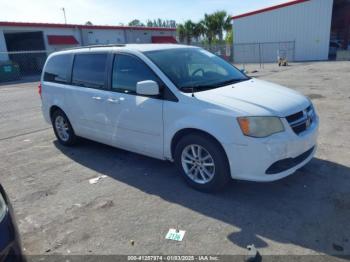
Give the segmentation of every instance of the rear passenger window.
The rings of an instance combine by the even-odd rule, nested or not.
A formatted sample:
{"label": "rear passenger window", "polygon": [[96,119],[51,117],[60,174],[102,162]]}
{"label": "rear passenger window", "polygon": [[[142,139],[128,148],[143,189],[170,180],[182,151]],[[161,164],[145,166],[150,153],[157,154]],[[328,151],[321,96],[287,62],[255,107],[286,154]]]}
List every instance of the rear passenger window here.
{"label": "rear passenger window", "polygon": [[107,61],[107,54],[77,54],[75,56],[72,75],[72,85],[82,86],[90,88],[104,89],[106,86],[105,81]]}
{"label": "rear passenger window", "polygon": [[56,55],[49,59],[45,68],[44,77],[44,81],[59,83],[63,83],[63,84],[68,82],[68,78],[67,75],[68,71],[67,70],[70,64],[70,55]]}
{"label": "rear passenger window", "polygon": [[143,62],[139,59],[130,55],[116,55],[114,60],[112,80],[112,89],[121,92],[129,94],[136,94],[136,86],[139,81],[151,80],[155,81],[161,85],[159,79],[149,67]]}

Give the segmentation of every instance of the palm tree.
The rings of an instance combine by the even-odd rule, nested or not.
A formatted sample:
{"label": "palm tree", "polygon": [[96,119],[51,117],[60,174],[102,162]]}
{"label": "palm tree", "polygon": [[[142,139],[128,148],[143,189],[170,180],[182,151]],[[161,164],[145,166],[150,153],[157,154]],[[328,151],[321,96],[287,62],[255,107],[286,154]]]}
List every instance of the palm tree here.
{"label": "palm tree", "polygon": [[192,41],[192,37],[194,36],[194,31],[195,25],[191,20],[187,20],[184,24],[185,32],[187,43],[189,45],[190,45]]}
{"label": "palm tree", "polygon": [[212,15],[205,14],[205,16],[203,22],[202,22],[204,26],[205,30],[205,34],[208,41],[209,45],[211,45],[212,41],[215,37],[217,30],[217,25],[215,17]]}
{"label": "palm tree", "polygon": [[130,21],[128,25],[131,26],[143,26],[141,27],[145,26],[140,20],[136,19],[132,20],[131,23]]}
{"label": "palm tree", "polygon": [[218,35],[220,41],[222,42],[223,40],[223,32],[225,31],[227,32],[231,30],[232,29],[231,20],[230,16],[227,15],[226,11],[219,11],[212,14],[213,18],[215,21],[215,35]]}
{"label": "palm tree", "polygon": [[182,43],[183,43],[186,37],[186,32],[185,28],[183,24],[178,24],[177,27],[177,33],[179,38],[179,42]]}
{"label": "palm tree", "polygon": [[205,14],[204,19],[198,23],[194,23],[190,20],[188,20],[183,24],[177,24],[177,31],[179,38],[179,42],[185,42],[190,45],[194,36],[198,42],[199,36],[205,35],[207,39],[210,47],[214,39],[215,40],[217,36],[222,43],[223,41],[224,31],[231,32],[232,28],[231,21],[231,17],[227,15],[226,11],[219,11],[212,14]]}
{"label": "palm tree", "polygon": [[232,26],[232,17],[229,15],[227,15],[224,25],[224,29],[228,34],[228,32],[232,32],[233,27]]}
{"label": "palm tree", "polygon": [[205,26],[203,21],[201,21],[197,23],[194,25],[193,34],[194,38],[195,36],[197,43],[199,38],[200,37],[205,34]]}

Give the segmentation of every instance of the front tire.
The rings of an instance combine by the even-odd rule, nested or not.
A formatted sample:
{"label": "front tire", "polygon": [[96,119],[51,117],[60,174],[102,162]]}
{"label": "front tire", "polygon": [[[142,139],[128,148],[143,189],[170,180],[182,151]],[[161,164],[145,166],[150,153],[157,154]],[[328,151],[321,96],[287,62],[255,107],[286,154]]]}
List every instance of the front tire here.
{"label": "front tire", "polygon": [[53,113],[52,118],[52,123],[55,135],[59,142],[61,144],[65,146],[71,146],[75,144],[77,139],[77,138],[71,125],[67,117],[64,112],[60,110],[57,110]]}
{"label": "front tire", "polygon": [[214,192],[218,191],[228,184],[231,179],[229,166],[225,152],[219,143],[209,136],[198,134],[190,134],[180,139],[176,146],[174,157],[176,166],[182,174],[186,182],[192,187],[198,190],[206,192]]}

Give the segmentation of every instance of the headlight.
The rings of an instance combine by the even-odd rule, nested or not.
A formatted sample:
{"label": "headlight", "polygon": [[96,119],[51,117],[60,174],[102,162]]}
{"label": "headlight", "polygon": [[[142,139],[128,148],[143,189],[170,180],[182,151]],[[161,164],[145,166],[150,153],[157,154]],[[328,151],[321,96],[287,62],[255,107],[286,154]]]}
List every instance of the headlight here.
{"label": "headlight", "polygon": [[0,222],[2,221],[6,214],[7,210],[7,206],[1,194],[1,191],[0,193]]}
{"label": "headlight", "polygon": [[276,133],[284,131],[284,127],[282,121],[277,117],[238,117],[238,122],[243,133],[243,134],[247,136],[260,138],[269,136],[275,133]]}

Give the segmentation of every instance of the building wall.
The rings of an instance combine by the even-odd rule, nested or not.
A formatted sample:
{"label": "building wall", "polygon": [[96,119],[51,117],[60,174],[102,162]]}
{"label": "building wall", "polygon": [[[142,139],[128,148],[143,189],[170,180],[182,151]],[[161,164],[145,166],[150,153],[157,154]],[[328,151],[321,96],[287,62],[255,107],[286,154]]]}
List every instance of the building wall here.
{"label": "building wall", "polygon": [[92,45],[97,44],[114,44],[137,43],[152,43],[152,36],[171,36],[176,37],[176,31],[149,30],[146,29],[144,30],[122,29],[118,30],[113,29],[113,30],[89,29],[83,29],[82,32],[84,44]]}
{"label": "building wall", "polygon": [[[324,60],[328,59],[333,0],[311,0],[309,1],[261,13],[239,18],[233,20],[233,25],[234,43],[255,43],[295,41],[295,52],[294,56],[296,61],[313,60]],[[270,60],[275,61],[277,57],[277,50],[274,56],[271,52]],[[243,54],[235,54],[235,56],[241,60],[244,60]]]}
{"label": "building wall", "polygon": [[127,43],[151,43],[152,41],[152,36],[173,36],[175,39],[176,35],[176,31],[168,31],[148,30],[133,30],[127,29],[126,31],[125,29],[126,39]]}
{"label": "building wall", "polygon": [[47,35],[70,35],[74,36],[80,45],[112,44],[139,43],[152,43],[152,36],[171,36],[176,37],[176,31],[159,30],[151,29],[140,30],[124,29],[98,29],[94,28],[90,29],[83,28],[83,29],[77,28],[67,28],[59,27],[55,28],[51,27],[39,27],[17,26],[0,26],[0,61],[8,60],[8,56],[5,54],[1,54],[1,52],[6,52],[7,50],[4,33],[13,33],[42,31],[45,45],[45,52],[50,53],[65,48],[72,47],[65,45],[49,45]]}
{"label": "building wall", "polygon": [[[61,47],[63,46],[57,46],[49,45],[47,36],[50,35],[72,35],[76,38],[79,43],[81,43],[81,36],[80,29],[76,28],[55,28],[25,27],[13,27],[7,26],[9,27],[4,27],[0,28],[3,32],[4,33],[12,33],[29,32],[33,32],[42,31],[43,33],[44,41],[46,50],[50,53],[63,48]],[[3,44],[4,45],[6,49],[6,45],[5,38],[1,39],[1,35],[0,37],[0,48]],[[24,50],[22,51],[26,51],[28,50]]]}
{"label": "building wall", "polygon": [[82,33],[83,41],[84,45],[108,44],[124,44],[126,43],[124,30],[105,30],[97,29],[99,30],[93,29],[82,29]]}

